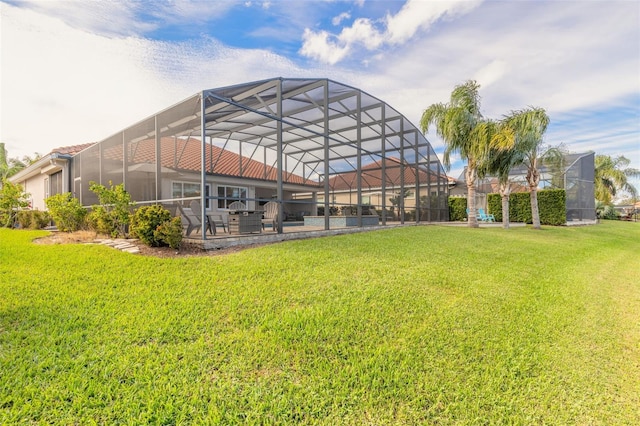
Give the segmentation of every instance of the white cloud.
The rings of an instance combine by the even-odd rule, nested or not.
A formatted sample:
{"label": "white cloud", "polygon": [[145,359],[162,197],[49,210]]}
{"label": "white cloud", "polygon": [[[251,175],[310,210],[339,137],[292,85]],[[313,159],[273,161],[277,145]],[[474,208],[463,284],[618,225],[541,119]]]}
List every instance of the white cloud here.
{"label": "white cloud", "polygon": [[155,23],[143,22],[135,19],[137,3],[124,0],[96,0],[88,1],[78,0],[56,1],[26,0],[18,0],[17,4],[53,18],[60,19],[72,27],[92,33],[100,34],[112,37],[116,36],[121,37],[132,36],[156,29]]}
{"label": "white cloud", "polygon": [[356,20],[352,26],[352,27],[343,29],[339,37],[341,43],[347,46],[355,44],[361,44],[369,50],[375,49],[381,45],[384,40],[382,35],[375,29],[370,20],[361,18]]}
{"label": "white cloud", "polygon": [[486,88],[502,78],[508,70],[508,65],[506,61],[499,59],[493,59],[490,63],[483,67],[478,70],[472,78],[478,82],[481,86]]}
{"label": "white cloud", "polygon": [[470,12],[481,3],[481,0],[442,1],[444,0],[432,1],[409,0],[395,16],[387,15],[387,31],[386,38],[390,44],[401,44],[412,38],[419,29],[427,29],[435,22],[445,16],[450,18]]}
{"label": "white cloud", "polygon": [[349,47],[340,42],[333,37],[326,31],[313,32],[309,29],[305,29],[303,36],[304,43],[299,52],[303,55],[327,64],[335,64],[344,58],[350,50]]}
{"label": "white cloud", "polygon": [[[405,43],[421,29],[426,29],[438,20],[444,17],[452,17],[467,13],[476,7],[481,1],[477,0],[434,1],[409,0],[396,15],[387,15],[383,23],[375,22],[367,18],[359,18],[355,20],[351,27],[346,27],[336,36],[331,35],[324,30],[314,31],[308,28],[303,33],[303,47],[299,50],[302,55],[333,65],[345,58],[347,53],[356,46],[362,46],[371,51],[379,48],[384,45],[396,45]],[[341,21],[341,15],[332,22],[336,25]],[[383,29],[377,29],[381,25]]]}
{"label": "white cloud", "polygon": [[350,19],[351,17],[350,13],[346,12],[344,12],[339,15],[333,18],[332,20],[332,24],[335,26],[339,25],[343,20]]}

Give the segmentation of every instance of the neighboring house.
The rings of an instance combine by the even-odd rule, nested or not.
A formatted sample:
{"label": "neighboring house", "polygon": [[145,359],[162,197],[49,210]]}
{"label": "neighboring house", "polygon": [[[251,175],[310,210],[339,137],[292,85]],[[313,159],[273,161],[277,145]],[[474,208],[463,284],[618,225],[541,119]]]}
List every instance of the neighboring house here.
{"label": "neighboring house", "polygon": [[[389,157],[385,162],[378,160],[366,165],[362,166],[360,176],[362,205],[372,205],[377,209],[404,208],[404,212],[415,212],[417,204],[421,211],[421,219],[428,221],[446,220],[449,216],[440,218],[438,214],[447,208],[447,187],[442,175],[421,167],[417,169],[402,163],[399,158]],[[358,172],[354,170],[336,175],[329,179],[330,195],[330,203],[341,206],[358,205]],[[318,196],[319,203],[323,201],[323,196]],[[403,188],[406,196],[402,197]],[[397,201],[395,206],[391,200]],[[416,198],[421,201],[416,204]],[[403,207],[397,204],[403,202]],[[426,210],[427,205],[432,208]],[[395,214],[399,213],[396,209]]]}

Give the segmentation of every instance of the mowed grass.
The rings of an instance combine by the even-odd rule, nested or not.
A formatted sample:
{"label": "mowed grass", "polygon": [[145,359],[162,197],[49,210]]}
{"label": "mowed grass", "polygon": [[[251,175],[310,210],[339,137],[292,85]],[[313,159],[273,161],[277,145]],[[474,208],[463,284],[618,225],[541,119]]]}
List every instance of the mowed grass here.
{"label": "mowed grass", "polygon": [[469,229],[456,227],[422,226],[283,243],[216,257],[162,259],[126,254],[103,246],[81,245],[38,246],[30,241],[44,232],[0,230],[0,424],[383,424],[573,424],[640,425],[640,223],[606,222],[596,226],[568,228]]}

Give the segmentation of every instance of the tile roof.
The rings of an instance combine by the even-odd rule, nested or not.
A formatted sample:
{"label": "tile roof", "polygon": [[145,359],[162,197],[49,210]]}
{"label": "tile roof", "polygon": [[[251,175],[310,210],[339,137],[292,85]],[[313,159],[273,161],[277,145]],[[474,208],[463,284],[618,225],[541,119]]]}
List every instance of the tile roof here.
{"label": "tile roof", "polygon": [[[382,161],[375,161],[361,168],[362,188],[382,188]],[[344,190],[349,190],[357,188],[357,173],[355,170],[336,175],[330,178],[329,185],[331,189],[335,191]],[[401,178],[401,162],[398,158],[388,157],[386,163],[386,168],[385,172],[386,176],[386,186],[400,186]],[[436,174],[420,167],[419,172],[419,180],[420,184],[434,183],[437,178]],[[416,184],[416,175],[414,169],[414,165],[408,165],[404,170],[404,184],[407,186]],[[445,176],[440,177],[445,178]]]}
{"label": "tile roof", "polygon": [[[205,150],[205,156],[209,165],[213,164],[213,174],[218,175],[270,181],[277,181],[277,168],[237,154],[231,151],[207,144]],[[161,161],[162,167],[176,170],[200,173],[202,160],[201,156],[202,146],[200,139],[190,138],[186,139],[182,138],[165,137],[161,139]],[[127,155],[129,163],[155,163],[155,139],[147,139],[130,144]],[[284,173],[283,180],[288,183],[317,186],[318,183],[291,173]],[[122,153],[119,145],[110,149],[106,149],[104,155],[111,160],[121,161]]]}
{"label": "tile roof", "polygon": [[55,153],[65,155],[75,155],[81,151],[97,143],[94,142],[88,143],[76,145],[60,147],[53,149],[50,154],[54,154]]}

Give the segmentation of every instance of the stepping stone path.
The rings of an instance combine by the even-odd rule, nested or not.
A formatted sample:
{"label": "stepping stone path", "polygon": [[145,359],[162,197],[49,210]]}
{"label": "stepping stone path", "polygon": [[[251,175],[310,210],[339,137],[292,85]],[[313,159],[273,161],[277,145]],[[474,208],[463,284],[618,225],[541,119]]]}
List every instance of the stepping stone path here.
{"label": "stepping stone path", "polygon": [[140,249],[132,242],[138,241],[134,239],[96,239],[95,241],[96,243],[106,245],[125,252],[132,253],[139,253]]}

